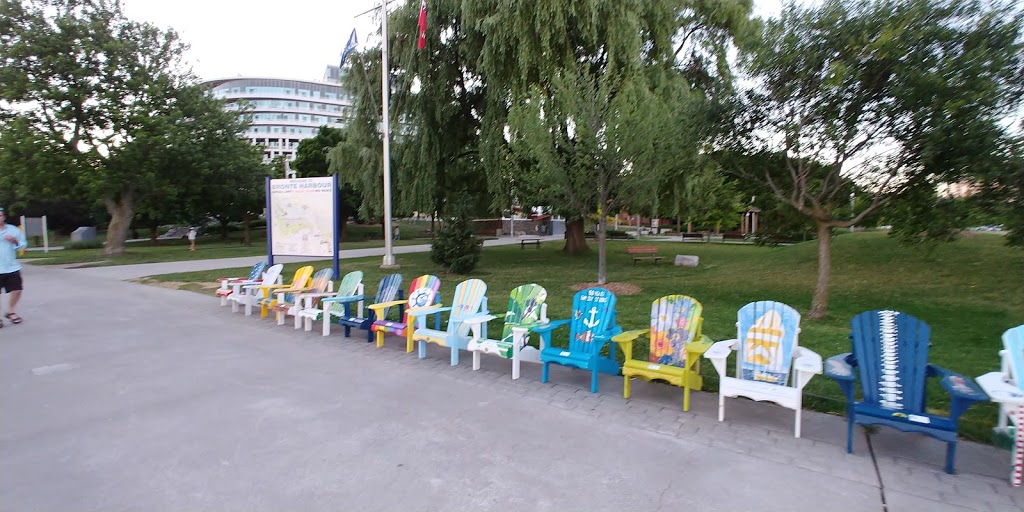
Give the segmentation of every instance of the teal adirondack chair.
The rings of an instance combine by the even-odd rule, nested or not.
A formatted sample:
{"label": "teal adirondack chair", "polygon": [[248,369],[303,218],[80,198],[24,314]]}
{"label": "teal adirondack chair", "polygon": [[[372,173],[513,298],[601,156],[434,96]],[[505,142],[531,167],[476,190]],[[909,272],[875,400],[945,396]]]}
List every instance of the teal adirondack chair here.
{"label": "teal adirondack chair", "polygon": [[1012,456],[1011,483],[1016,487],[1021,486],[1024,473],[1024,324],[1003,332],[1002,338],[1003,348],[999,353],[1001,357],[1001,371],[993,372],[978,377],[977,382],[989,396],[992,401],[1000,404],[995,433],[998,437],[1006,436],[1012,439]]}
{"label": "teal adirondack chair", "polygon": [[[221,286],[215,291],[215,296],[220,297],[220,306],[226,306],[228,302],[228,297],[232,294],[239,293],[243,285],[260,283],[262,275],[267,269],[267,261],[260,261],[253,266],[247,277],[223,277],[216,280]],[[235,306],[237,309],[237,302]]]}
{"label": "teal adirondack chair", "polygon": [[304,321],[304,331],[311,331],[313,322],[322,321],[322,336],[329,336],[331,323],[335,317],[346,317],[346,303],[359,303],[359,314],[362,314],[362,302],[364,300],[363,271],[354,271],[346,274],[340,282],[336,294],[321,294],[319,307],[313,302],[312,297],[304,294],[302,298],[306,299],[298,315]]}
{"label": "teal adirondack chair", "polygon": [[536,284],[527,284],[515,288],[510,294],[508,308],[504,316],[504,324],[501,339],[487,339],[486,327],[488,322],[498,317],[489,314],[479,315],[466,319],[462,322],[468,326],[473,334],[466,348],[473,352],[473,370],[478,370],[480,366],[480,357],[481,353],[492,354],[512,360],[512,380],[520,378],[520,363],[524,361],[540,363],[539,350],[527,345],[529,337],[529,329],[535,326],[548,323],[546,298],[548,294],[544,288]]}
{"label": "teal adirondack chair", "polygon": [[[351,329],[355,328],[367,331],[367,342],[373,342],[373,333],[371,327],[376,318],[374,310],[368,308],[365,318],[362,313],[362,299],[358,300],[327,298],[321,302],[332,306],[332,318],[333,316],[333,306],[336,302],[342,305],[342,313],[335,322],[344,327],[344,337],[350,337]],[[401,288],[403,276],[397,273],[384,276],[380,281],[373,303],[386,303],[404,297]],[[327,337],[330,333],[330,322],[325,322],[323,335]],[[356,315],[352,313],[352,303],[359,303],[360,307]],[[388,309],[384,309],[384,315],[387,314]]]}
{"label": "teal adirondack chair", "polygon": [[[412,334],[412,341],[418,343],[418,356],[421,360],[426,357],[426,348],[428,342],[451,348],[451,365],[456,366],[459,362],[459,349],[466,349],[469,341],[469,331],[468,326],[462,325],[465,319],[478,315],[488,313],[486,296],[487,286],[481,279],[469,279],[458,284],[454,293],[452,305],[448,307],[434,306],[408,310],[409,322],[416,322],[416,327]],[[450,311],[446,331],[426,328],[426,315]]]}
{"label": "teal adirondack chair", "polygon": [[[616,298],[613,293],[603,288],[596,287],[580,291],[574,297],[571,318],[532,328],[532,331],[540,334],[543,346],[540,355],[540,361],[542,365],[542,382],[547,383],[549,379],[549,367],[551,363],[592,371],[591,390],[595,394],[598,390],[598,373],[617,375],[620,369],[610,345],[612,337],[623,332],[617,324],[615,308]],[[568,349],[553,347],[551,343],[551,332],[562,325],[570,325]],[[602,355],[602,350],[607,347],[607,355]]]}
{"label": "teal adirondack chair", "polygon": [[[848,436],[847,451],[852,453],[854,424],[888,426],[904,432],[920,432],[947,443],[946,472],[953,475],[959,417],[975,402],[987,400],[987,396],[970,378],[928,363],[930,328],[926,323],[910,315],[895,311],[878,310],[864,312],[854,317],[851,323],[852,353],[841,354],[828,359],[825,366],[826,375],[836,380],[848,401]],[[950,396],[950,416],[940,416],[927,412],[925,401],[926,379],[930,377],[939,377],[942,386]],[[860,378],[863,400],[855,400],[854,382],[858,374]]]}

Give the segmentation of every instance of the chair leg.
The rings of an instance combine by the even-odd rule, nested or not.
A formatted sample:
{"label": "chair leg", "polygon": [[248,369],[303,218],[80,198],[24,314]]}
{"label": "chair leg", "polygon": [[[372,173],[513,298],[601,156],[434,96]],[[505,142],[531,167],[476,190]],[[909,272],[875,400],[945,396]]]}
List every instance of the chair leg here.
{"label": "chair leg", "polygon": [[475,371],[479,370],[481,357],[479,351],[473,351],[473,370]]}
{"label": "chair leg", "polygon": [[957,441],[952,442],[948,443],[947,450],[946,463],[946,467],[945,469],[947,474],[955,474],[954,465],[955,456]]}
{"label": "chair leg", "polygon": [[596,368],[592,370],[591,387],[591,393],[598,393],[598,372]]}
{"label": "chair leg", "polygon": [[516,380],[520,378],[521,365],[521,361],[519,357],[518,353],[514,355],[512,362],[512,380]]}
{"label": "chair leg", "polygon": [[542,364],[542,383],[548,383],[549,379],[549,364],[551,363],[545,362],[543,363]]}
{"label": "chair leg", "polygon": [[795,438],[800,438],[801,434],[801,419],[802,407],[799,403],[795,413]]}
{"label": "chair leg", "polygon": [[377,348],[382,348],[384,345],[384,332],[382,331],[375,331],[375,335],[376,343]]}
{"label": "chair leg", "polygon": [[[322,336],[329,336],[331,329],[330,314],[325,314],[322,319],[323,324],[322,327]],[[345,332],[346,338],[349,333],[346,327]]]}
{"label": "chair leg", "polygon": [[851,413],[848,419],[848,433],[847,452],[852,453],[853,442],[854,418]]}
{"label": "chair leg", "polygon": [[406,335],[407,341],[407,345],[406,349],[407,353],[413,352],[414,348],[414,344],[412,336],[412,330],[415,328],[411,325],[406,327],[408,334]]}
{"label": "chair leg", "polygon": [[424,340],[418,340],[418,358],[423,360],[426,356],[426,348],[427,342]]}
{"label": "chair leg", "polygon": [[720,392],[719,394],[719,411],[718,418],[719,422],[724,421],[724,401],[725,397]]}
{"label": "chair leg", "polygon": [[457,366],[459,363],[459,350],[458,346],[454,345],[451,348],[451,366]]}
{"label": "chair leg", "polygon": [[631,395],[631,377],[624,375],[623,380],[624,381],[623,388],[623,395],[624,399],[629,399]]}

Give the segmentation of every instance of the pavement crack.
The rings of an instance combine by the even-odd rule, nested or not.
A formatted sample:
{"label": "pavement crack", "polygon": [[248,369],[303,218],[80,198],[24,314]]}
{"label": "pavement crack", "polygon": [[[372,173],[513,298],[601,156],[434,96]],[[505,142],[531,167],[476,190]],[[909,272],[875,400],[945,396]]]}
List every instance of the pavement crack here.
{"label": "pavement crack", "polygon": [[877,458],[873,449],[871,441],[871,436],[865,432],[865,437],[869,451],[872,463],[874,467],[878,481],[882,508],[882,512],[888,512],[884,483],[880,471]]}
{"label": "pavement crack", "polygon": [[668,490],[670,490],[672,486],[672,481],[670,480],[667,487],[661,491],[658,500],[657,507],[654,512],[658,512],[662,510],[664,504],[663,503],[664,497]]}

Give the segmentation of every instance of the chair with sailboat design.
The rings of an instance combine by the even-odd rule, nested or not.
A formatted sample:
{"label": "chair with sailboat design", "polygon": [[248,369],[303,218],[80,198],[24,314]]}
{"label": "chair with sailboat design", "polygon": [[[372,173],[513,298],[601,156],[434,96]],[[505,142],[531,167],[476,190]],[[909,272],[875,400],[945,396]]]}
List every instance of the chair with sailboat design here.
{"label": "chair with sailboat design", "polygon": [[[759,301],[747,304],[739,310],[737,323],[738,335],[736,339],[719,341],[706,351],[705,357],[711,360],[720,378],[719,403],[719,421],[724,421],[725,398],[745,397],[753,400],[772,402],[795,411],[794,437],[800,438],[803,389],[813,376],[822,372],[822,361],[820,355],[804,347],[799,346],[800,314],[788,305],[773,301]],[[729,376],[727,368],[727,359],[733,350],[737,352],[735,376]]]}

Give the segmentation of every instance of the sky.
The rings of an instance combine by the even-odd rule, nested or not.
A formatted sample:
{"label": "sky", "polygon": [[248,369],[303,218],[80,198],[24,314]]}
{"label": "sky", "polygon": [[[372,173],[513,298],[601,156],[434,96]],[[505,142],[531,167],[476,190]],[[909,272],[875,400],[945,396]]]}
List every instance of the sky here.
{"label": "sky", "polygon": [[[321,80],[327,65],[338,64],[342,50],[352,30],[356,29],[361,48],[372,31],[379,29],[379,19],[370,14],[357,15],[380,5],[380,0],[177,0],[170,2],[163,0],[120,0],[128,19],[150,22],[162,28],[173,28],[190,47],[185,60],[201,80],[242,76],[256,76],[297,79]],[[782,0],[755,0],[755,15],[763,17],[777,15]],[[392,7],[402,2],[415,0],[392,0]]]}

